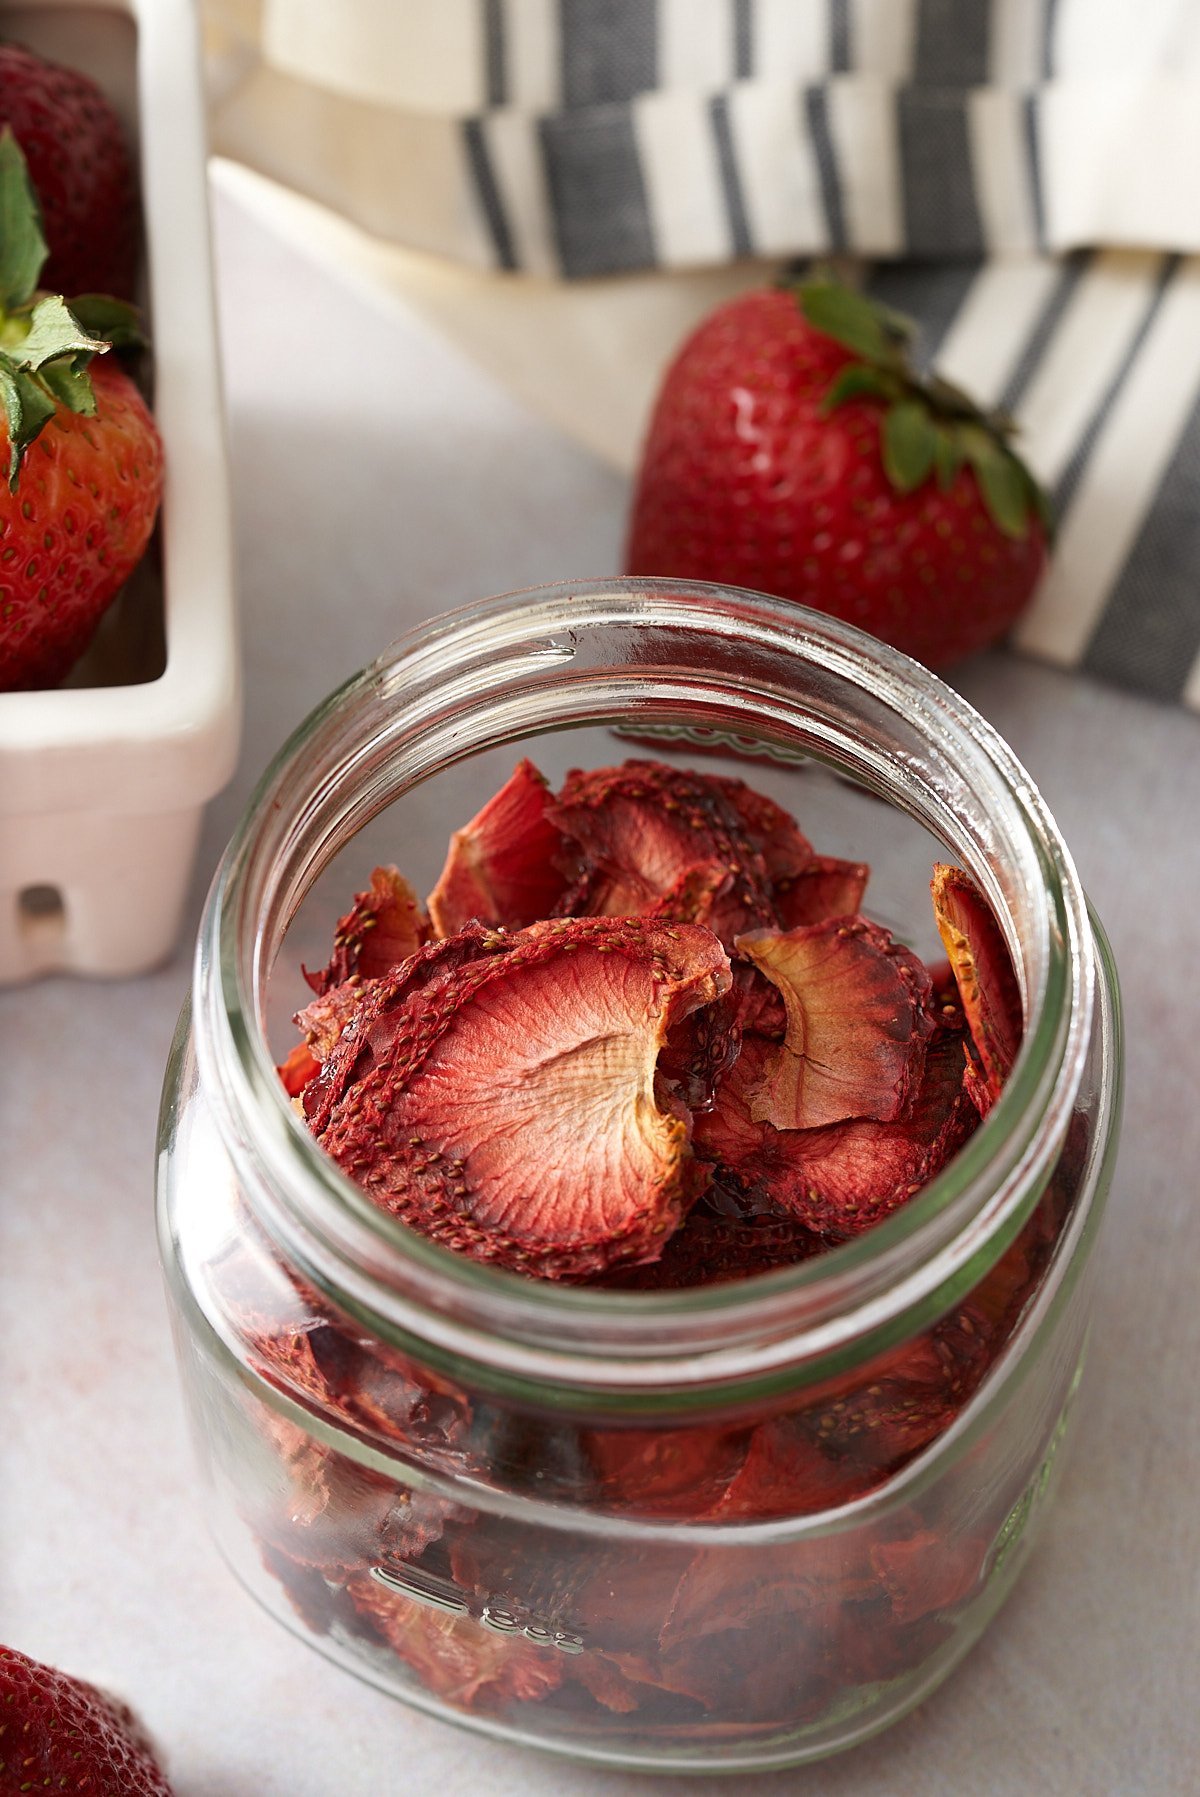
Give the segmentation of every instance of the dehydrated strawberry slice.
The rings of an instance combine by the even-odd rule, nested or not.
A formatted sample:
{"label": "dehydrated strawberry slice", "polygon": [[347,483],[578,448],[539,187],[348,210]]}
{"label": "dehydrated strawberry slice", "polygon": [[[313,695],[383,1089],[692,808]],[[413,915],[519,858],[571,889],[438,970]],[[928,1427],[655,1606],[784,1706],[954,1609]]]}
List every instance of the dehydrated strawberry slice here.
{"label": "dehydrated strawberry slice", "polygon": [[812,845],[799,829],[790,813],[769,798],[735,778],[711,776],[710,780],[736,814],[745,836],[754,850],[762,856],[768,880],[773,887],[780,881],[794,877],[809,866],[813,858]]}
{"label": "dehydrated strawberry slice", "polygon": [[386,1587],[368,1574],[349,1579],[346,1589],[360,1615],[416,1674],[426,1692],[469,1710],[495,1707],[507,1701],[531,1702],[545,1698],[562,1683],[566,1656],[527,1640],[521,1633],[496,1633],[471,1614],[451,1614]]}
{"label": "dehydrated strawberry slice", "polygon": [[950,865],[936,864],[931,885],[936,921],[959,991],[974,1053],[968,1087],[982,1115],[986,1115],[1000,1092],[1014,1062],[1022,1040],[1023,1012],[1019,985],[1004,937],[982,892],[967,873]]}
{"label": "dehydrated strawberry slice", "polygon": [[[513,936],[476,932],[462,958],[412,981],[415,956],[406,975],[365,988],[363,1017],[348,1029],[305,1099],[321,1088],[309,1114],[324,1146],[380,1205],[429,1236],[478,1259],[545,1276],[582,1276],[617,1262],[654,1259],[706,1174],[691,1162],[687,1111],[664,1097],[655,1077],[659,1052],[676,1022],[729,989],[729,961],[709,930],[630,919],[555,920]],[[453,954],[460,938],[437,946]]]}
{"label": "dehydrated strawberry slice", "polygon": [[356,894],[351,910],[338,921],[332,957],[325,968],[315,973],[304,969],[305,979],[319,998],[355,974],[366,979],[382,974],[414,953],[425,939],[429,929],[413,888],[394,866],[374,868],[368,889]]}
{"label": "dehydrated strawberry slice", "polygon": [[665,922],[689,922],[709,926],[718,900],[727,894],[732,885],[734,876],[729,868],[720,862],[708,861],[685,869],[663,895],[648,905],[642,914]]}
{"label": "dehydrated strawberry slice", "polygon": [[978,1120],[964,1093],[961,1037],[947,1031],[934,1038],[926,1054],[924,1075],[907,1117],[890,1122],[856,1119],[809,1130],[780,1130],[755,1118],[751,1109],[773,1047],[758,1037],[747,1037],[739,1060],[723,1082],[712,1111],[695,1117],[694,1138],[696,1153],[715,1162],[714,1180],[745,1195],[748,1209],[757,1201],[780,1205],[827,1242],[843,1241],[876,1224],[916,1193],[962,1145]]}
{"label": "dehydrated strawberry slice", "polygon": [[467,825],[453,834],[445,866],[427,903],[436,936],[451,937],[472,919],[494,926],[517,929],[551,915],[576,871],[560,832],[550,820],[551,795],[544,777],[528,759],[523,759],[507,782]]}
{"label": "dehydrated strawberry slice", "polygon": [[760,930],[738,936],[737,951],[748,959],[782,992],[787,1014],[785,1040],[763,1060],[758,1083],[749,1093],[751,1118],[788,1130],[811,1129],[857,1117],[889,1122],[904,1114],[920,1081],[927,1040],[934,1024],[927,1008],[932,989],[927,972],[917,958],[893,942],[886,931],[862,918],[844,917],[782,933]]}
{"label": "dehydrated strawberry slice", "polygon": [[747,1429],[715,1426],[615,1428],[593,1431],[585,1439],[600,1482],[603,1499],[627,1515],[666,1516],[695,1521],[707,1516],[719,1503],[746,1458]]}
{"label": "dehydrated strawberry slice", "polygon": [[868,864],[814,854],[803,868],[772,883],[771,896],[780,925],[787,930],[859,913],[869,876]]}
{"label": "dehydrated strawberry slice", "polygon": [[321,1063],[305,1042],[292,1049],[284,1061],[277,1069],[286,1093],[294,1098],[300,1095],[308,1083],[319,1071]]}
{"label": "dehydrated strawberry slice", "polygon": [[703,1197],[665,1246],[661,1257],[656,1262],[608,1274],[603,1283],[622,1290],[667,1290],[721,1283],[796,1264],[822,1249],[824,1242],[788,1213],[774,1208],[770,1213],[744,1216],[721,1216],[703,1208],[708,1199]]}
{"label": "dehydrated strawberry slice", "polygon": [[705,922],[728,945],[736,931],[773,921],[765,861],[719,781],[650,761],[628,761],[620,766],[569,773],[549,816],[579,850],[585,867],[579,881],[559,905],[562,912],[598,916],[644,915],[682,890],[701,867],[722,868],[728,881],[712,896]]}

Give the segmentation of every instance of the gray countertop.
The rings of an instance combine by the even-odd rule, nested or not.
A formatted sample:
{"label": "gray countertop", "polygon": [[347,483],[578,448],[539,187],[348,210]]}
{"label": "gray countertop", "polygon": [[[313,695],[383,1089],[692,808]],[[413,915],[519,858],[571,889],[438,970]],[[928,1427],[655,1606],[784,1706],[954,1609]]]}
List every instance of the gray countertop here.
{"label": "gray countertop", "polygon": [[[470,1737],[405,1709],[333,1668],[259,1612],[216,1558],[200,1517],[156,1262],[150,1198],[157,1096],[205,883],[254,778],[284,735],[328,689],[418,618],[486,593],[617,568],[626,484],[526,413],[411,316],[309,263],[224,195],[216,219],[249,709],[240,771],[207,818],[184,945],[161,972],[123,985],[50,981],[0,994],[4,1079],[0,1100],[0,1639],[107,1684],[133,1701],[165,1750],[179,1797],[419,1797],[425,1793],[652,1793],[662,1782],[576,1769]],[[885,1737],[817,1770],[723,1780],[730,1791],[900,1797],[1061,1797],[1190,1793],[1200,1787],[1200,1401],[1200,1006],[1193,987],[1200,885],[1200,719],[998,654],[961,670],[957,683],[1016,747],[1056,814],[1114,943],[1128,1011],[1127,1119],[1099,1274],[1091,1351],[1070,1464],[1046,1533],[1014,1598],[950,1684]],[[321,338],[336,339],[342,367],[329,378]]]}

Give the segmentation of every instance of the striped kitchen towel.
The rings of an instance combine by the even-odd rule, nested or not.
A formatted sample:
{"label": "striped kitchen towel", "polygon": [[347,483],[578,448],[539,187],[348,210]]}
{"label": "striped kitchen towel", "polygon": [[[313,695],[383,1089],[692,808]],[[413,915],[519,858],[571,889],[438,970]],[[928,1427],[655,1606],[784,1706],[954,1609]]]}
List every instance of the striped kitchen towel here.
{"label": "striped kitchen towel", "polygon": [[1200,708],[1200,0],[335,0],[204,0],[213,63],[213,147],[330,207],[380,238],[478,269],[586,282],[644,270],[684,271],[749,257],[788,259],[837,251],[871,263],[870,284],[917,317],[942,372],[1018,416],[1027,457],[1057,498],[1061,525],[1053,566],[1016,640],[1025,649]]}

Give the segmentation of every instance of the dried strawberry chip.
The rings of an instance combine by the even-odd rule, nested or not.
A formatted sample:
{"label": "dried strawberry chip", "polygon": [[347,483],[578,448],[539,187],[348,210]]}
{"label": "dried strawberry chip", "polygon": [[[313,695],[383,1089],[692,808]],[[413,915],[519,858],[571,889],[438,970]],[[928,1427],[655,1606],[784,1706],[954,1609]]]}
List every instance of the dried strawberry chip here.
{"label": "dried strawberry chip", "polygon": [[546,780],[527,758],[521,761],[510,778],[469,823],[452,836],[446,863],[427,904],[436,936],[451,937],[473,919],[497,927],[518,929],[552,914],[576,869],[561,835],[550,818],[551,798]]}
{"label": "dried strawberry chip", "polygon": [[737,931],[773,921],[765,861],[719,781],[650,761],[629,761],[618,767],[570,772],[550,812],[553,821],[579,850],[584,865],[580,879],[559,905],[564,913],[599,916],[644,915],[679,892],[698,868],[714,866],[726,870],[728,884],[712,897],[706,923],[727,946]]}
{"label": "dried strawberry chip", "polygon": [[730,891],[734,877],[730,869],[720,862],[708,861],[686,868],[662,896],[650,903],[642,914],[662,921],[696,923],[711,927],[711,920],[718,901]]}
{"label": "dried strawberry chip", "polygon": [[935,1612],[946,1610],[968,1599],[979,1583],[989,1545],[985,1539],[939,1530],[921,1529],[901,1538],[877,1543],[870,1548],[872,1563],[890,1600],[892,1613],[899,1623],[909,1623]]}
{"label": "dried strawberry chip", "polygon": [[774,881],[771,888],[772,901],[781,927],[786,930],[859,913],[869,876],[868,864],[815,854],[804,867],[795,873]]}
{"label": "dried strawberry chip", "polygon": [[321,1087],[309,1116],[324,1146],[382,1207],[436,1240],[478,1259],[545,1276],[582,1276],[617,1262],[654,1259],[705,1176],[691,1161],[687,1114],[673,1100],[661,1109],[655,1070],[659,1054],[677,1020],[721,995],[731,984],[727,957],[708,930],[630,918],[551,921],[510,937],[476,931],[456,965],[459,937],[439,945],[449,958],[413,982],[417,956],[399,976],[365,987],[363,1018],[348,1030],[305,1098]]}
{"label": "dried strawberry chip", "polygon": [[308,1083],[319,1071],[321,1063],[312,1052],[307,1043],[301,1043],[291,1050],[285,1060],[277,1069],[286,1092],[293,1098],[301,1094]]}
{"label": "dried strawberry chip", "polygon": [[774,888],[780,881],[793,878],[809,866],[813,858],[812,845],[800,831],[791,814],[765,795],[758,792],[739,779],[711,776],[711,781],[734,811],[751,846],[762,857],[768,880]]}
{"label": "dried strawberry chip", "polygon": [[352,1080],[362,1077],[378,1051],[385,1052],[395,1033],[397,1016],[404,1006],[431,988],[435,990],[459,969],[485,957],[507,952],[512,942],[503,934],[474,923],[447,940],[431,942],[372,982],[353,980],[340,985],[297,1014],[295,1021],[306,1033],[310,1048],[322,1064],[319,1076],[306,1085],[303,1095],[304,1110],[311,1129],[318,1135],[324,1130],[336,1104],[344,1097]]}
{"label": "dried strawberry chip", "polygon": [[962,869],[937,863],[931,885],[936,921],[958,988],[973,1050],[969,1089],[982,1114],[987,1114],[1009,1075],[1023,1036],[1023,1012],[1020,990],[1009,951],[996,919],[978,886]]}
{"label": "dried strawberry chip", "polygon": [[351,910],[338,921],[332,957],[325,968],[317,972],[303,971],[311,988],[320,997],[355,974],[367,979],[384,973],[392,966],[405,960],[421,946],[429,930],[413,889],[395,867],[378,867],[373,870],[369,888],[356,894]]}
{"label": "dried strawberry chip", "polygon": [[707,1519],[761,1521],[793,1515],[807,1515],[838,1506],[862,1494],[862,1480],[830,1456],[789,1416],[766,1420],[755,1428],[743,1463],[718,1504],[710,1511]]}
{"label": "dried strawberry chip", "polygon": [[893,1121],[905,1113],[919,1084],[933,1021],[928,1009],[932,989],[927,972],[917,958],[893,942],[886,931],[862,918],[844,917],[782,933],[764,930],[739,935],[735,946],[782,992],[787,1016],[785,1040],[763,1060],[758,1084],[748,1093],[752,1118],[788,1130],[811,1129],[853,1118]]}
{"label": "dried strawberry chip", "polygon": [[700,1520],[718,1505],[747,1455],[746,1427],[709,1426],[674,1427],[606,1428],[589,1433],[585,1439],[604,1501],[630,1515],[674,1517],[687,1520]]}
{"label": "dried strawberry chip", "polygon": [[447,1613],[391,1589],[367,1573],[351,1579],[345,1587],[357,1610],[398,1657],[416,1672],[424,1691],[466,1709],[494,1707],[508,1701],[532,1702],[545,1698],[563,1682],[565,1656],[516,1634],[496,1633],[473,1615]]}
{"label": "dried strawberry chip", "polygon": [[978,1118],[963,1092],[962,1038],[946,1030],[933,1039],[926,1053],[924,1075],[907,1117],[891,1122],[857,1119],[808,1130],[779,1130],[753,1116],[752,1105],[773,1047],[759,1037],[747,1037],[740,1058],[722,1084],[712,1111],[695,1118],[694,1141],[697,1154],[716,1163],[715,1181],[742,1194],[749,1210],[756,1199],[783,1207],[829,1244],[845,1240],[881,1221],[927,1183],[966,1140]]}
{"label": "dried strawberry chip", "polygon": [[667,1290],[721,1283],[796,1264],[824,1248],[824,1241],[789,1214],[773,1209],[771,1213],[745,1216],[721,1216],[706,1210],[704,1197],[667,1243],[659,1260],[632,1269],[613,1271],[603,1278],[604,1285],[623,1290]]}
{"label": "dried strawberry chip", "polygon": [[921,1335],[882,1357],[797,1417],[828,1457],[836,1461],[866,1491],[883,1482],[943,1432],[976,1389],[994,1361],[1002,1336],[972,1299]]}

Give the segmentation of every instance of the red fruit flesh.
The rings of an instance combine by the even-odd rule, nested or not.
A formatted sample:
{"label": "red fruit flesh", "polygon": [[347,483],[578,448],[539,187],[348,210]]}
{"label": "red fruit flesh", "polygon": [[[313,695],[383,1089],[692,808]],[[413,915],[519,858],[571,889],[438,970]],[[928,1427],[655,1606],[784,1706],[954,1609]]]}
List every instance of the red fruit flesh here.
{"label": "red fruit flesh", "polygon": [[378,867],[373,870],[369,887],[356,895],[351,910],[337,922],[333,954],[325,968],[316,973],[304,972],[309,985],[320,997],[355,974],[364,979],[379,976],[417,952],[426,938],[428,927],[412,887],[394,867]]}
{"label": "red fruit flesh", "polygon": [[845,917],[783,933],[758,931],[738,936],[736,946],[782,993],[787,1017],[784,1041],[764,1058],[759,1083],[749,1091],[751,1117],[784,1130],[812,1129],[858,1116],[891,1122],[904,1113],[920,1081],[932,1020],[927,1009],[932,988],[926,971],[913,955],[892,942],[887,932],[861,918]]}
{"label": "red fruit flesh", "polygon": [[0,1792],[12,1793],[48,1790],[87,1793],[87,1797],[171,1797],[171,1789],[132,1710],[95,1687],[10,1648],[0,1647]]}
{"label": "red fruit flesh", "polygon": [[50,255],[41,275],[42,288],[69,296],[92,291],[133,298],[137,257],[138,215],[133,171],[120,122],[103,91],[85,74],[47,62],[15,44],[0,45],[0,124],[9,123],[24,154],[40,203]]}
{"label": "red fruit flesh", "polygon": [[715,1182],[737,1194],[750,1211],[761,1204],[779,1205],[828,1243],[845,1240],[876,1224],[906,1202],[949,1160],[970,1134],[978,1118],[963,1090],[962,1038],[946,1031],[931,1042],[925,1056],[923,1077],[906,1117],[891,1122],[857,1119],[811,1129],[777,1129],[751,1114],[773,1047],[761,1037],[747,1037],[739,1060],[722,1084],[713,1110],[694,1119],[694,1143],[697,1154],[714,1163]]}
{"label": "red fruit flesh", "polygon": [[937,924],[956,983],[974,1052],[970,1059],[968,1088],[982,1115],[990,1110],[1011,1071],[1023,1036],[1023,1011],[1020,990],[1008,948],[990,907],[975,882],[962,870],[943,864],[936,864],[931,887]]}
{"label": "red fruit flesh", "polygon": [[449,937],[473,920],[496,927],[519,929],[553,913],[574,870],[561,834],[550,820],[551,798],[545,779],[527,758],[520,763],[508,781],[464,828],[452,835],[447,861],[427,904],[436,936]]}
{"label": "red fruit flesh", "polygon": [[843,860],[835,857],[814,855],[801,870],[773,882],[772,899],[781,927],[787,930],[859,913],[869,876],[868,864]]}
{"label": "red fruit flesh", "polygon": [[[163,473],[161,446],[153,420],[135,384],[109,357],[99,357],[89,365],[98,409],[94,418],[75,414],[60,407],[24,456],[17,493],[0,487],[0,691],[55,685],[85,650],[103,614],[144,553],[157,515]],[[8,431],[0,420],[0,454],[7,455]]]}
{"label": "red fruit flesh", "polygon": [[945,491],[931,478],[914,492],[900,495],[888,479],[880,448],[880,406],[872,400],[849,400],[829,414],[824,403],[833,380],[855,355],[806,321],[792,292],[772,290],[747,293],[718,308],[686,341],[664,378],[649,428],[634,498],[625,566],[627,574],[725,583],[773,594],[847,620],[935,667],[972,653],[1001,636],[1028,601],[1046,559],[1045,531],[1035,517],[1022,539],[1006,535],[991,521],[972,470],[964,464]]}
{"label": "red fruit flesh", "polygon": [[701,1176],[690,1160],[687,1114],[659,1107],[655,1079],[658,1055],[674,1023],[729,989],[728,961],[709,931],[623,919],[544,923],[514,937],[482,937],[475,960],[433,975],[413,993],[384,980],[364,990],[364,1011],[312,1085],[310,1116],[325,1147],[381,1206],[431,1237],[478,1259],[545,1276],[583,1276],[615,1263],[653,1259],[676,1226]]}
{"label": "red fruit flesh", "polygon": [[[728,946],[737,931],[773,921],[764,857],[723,789],[727,783],[649,761],[629,761],[618,767],[570,772],[549,816],[580,853],[585,871],[559,907],[566,913],[599,916],[644,915],[663,905],[676,908],[691,881],[702,920]],[[717,881],[718,869],[726,870],[727,883]]]}

